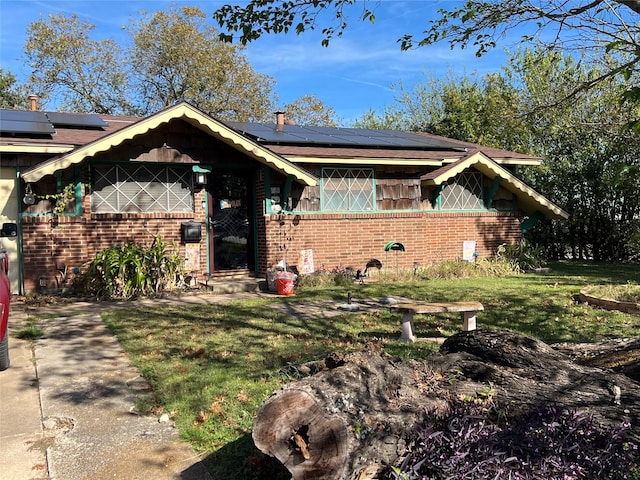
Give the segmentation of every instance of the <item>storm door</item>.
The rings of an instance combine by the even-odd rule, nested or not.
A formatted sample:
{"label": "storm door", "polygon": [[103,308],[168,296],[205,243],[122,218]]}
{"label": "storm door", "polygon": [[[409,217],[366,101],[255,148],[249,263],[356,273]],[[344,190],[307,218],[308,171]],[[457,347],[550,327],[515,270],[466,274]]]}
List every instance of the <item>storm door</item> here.
{"label": "storm door", "polygon": [[233,172],[214,172],[209,180],[209,222],[210,234],[209,239],[210,257],[210,272],[217,272],[246,271],[254,268],[253,261],[253,235],[252,220],[253,216],[251,179],[245,174]]}

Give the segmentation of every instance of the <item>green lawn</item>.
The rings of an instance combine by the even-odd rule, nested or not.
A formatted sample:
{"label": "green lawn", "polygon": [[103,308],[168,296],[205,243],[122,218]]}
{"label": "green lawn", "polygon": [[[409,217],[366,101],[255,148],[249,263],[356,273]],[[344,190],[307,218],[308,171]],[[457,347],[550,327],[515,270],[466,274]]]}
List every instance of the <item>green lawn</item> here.
{"label": "green lawn", "polygon": [[[619,266],[569,263],[553,264],[550,273],[475,278],[395,280],[383,274],[378,281],[363,285],[299,288],[293,297],[268,297],[207,306],[140,308],[106,311],[103,317],[133,361],[153,387],[153,398],[139,407],[155,413],[166,412],[176,421],[182,436],[196,448],[209,452],[209,467],[214,478],[241,479],[289,478],[255,451],[250,438],[253,415],[264,400],[282,384],[292,380],[296,364],[321,357],[334,350],[369,348],[374,344],[399,357],[425,357],[437,350],[437,345],[424,342],[409,344],[399,342],[400,317],[385,310],[342,314],[330,317],[314,316],[311,308],[306,308],[308,315],[300,318],[273,308],[273,303],[288,306],[324,305],[327,311],[345,301],[349,290],[355,300],[397,295],[425,301],[451,301],[476,300],[484,303],[485,311],[478,314],[479,328],[507,329],[536,337],[548,343],[565,342],[593,342],[615,337],[631,337],[638,334],[640,316],[600,310],[576,302],[574,298],[582,287],[593,284],[640,283],[640,266]],[[460,315],[417,316],[416,329],[418,336],[448,336],[461,328]]]}

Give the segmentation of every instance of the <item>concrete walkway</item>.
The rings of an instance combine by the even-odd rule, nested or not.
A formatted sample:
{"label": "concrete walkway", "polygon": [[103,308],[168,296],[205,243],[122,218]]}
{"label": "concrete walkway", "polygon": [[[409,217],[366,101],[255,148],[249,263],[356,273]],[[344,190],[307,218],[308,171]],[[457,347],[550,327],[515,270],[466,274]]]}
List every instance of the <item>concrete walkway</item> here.
{"label": "concrete walkway", "polygon": [[[37,307],[37,315],[53,317],[44,322],[45,335],[34,343],[10,337],[11,368],[0,373],[0,479],[5,480],[101,480],[106,479],[147,480],[211,480],[198,455],[189,445],[179,440],[177,430],[171,422],[161,422],[158,418],[137,415],[134,409],[135,399],[147,390],[146,381],[132,365],[117,341],[100,319],[100,312],[106,308],[127,308],[123,305],[88,302],[74,302],[67,304]],[[154,300],[153,303],[214,303],[238,298],[238,294],[224,296],[198,295],[164,300]],[[14,333],[24,327],[33,308],[12,304],[9,333]]]}

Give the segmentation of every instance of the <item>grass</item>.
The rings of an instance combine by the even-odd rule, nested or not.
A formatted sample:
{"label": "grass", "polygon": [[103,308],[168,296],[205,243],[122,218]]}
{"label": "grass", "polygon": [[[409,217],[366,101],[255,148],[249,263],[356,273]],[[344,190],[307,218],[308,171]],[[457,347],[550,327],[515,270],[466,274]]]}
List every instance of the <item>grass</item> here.
{"label": "grass", "polygon": [[17,332],[15,333],[15,337],[20,339],[33,341],[38,339],[44,335],[44,330],[42,327],[41,322],[31,318],[28,318],[26,322],[23,328],[22,328]]}
{"label": "grass", "polygon": [[640,303],[640,285],[632,284],[631,283],[624,285],[596,285],[588,289],[588,294],[605,299],[621,302],[636,303]]}
{"label": "grass", "polygon": [[[142,407],[155,414],[168,413],[175,421],[183,437],[197,449],[209,452],[208,465],[213,477],[240,480],[289,478],[283,470],[257,452],[250,438],[253,416],[263,401],[283,384],[293,379],[290,366],[321,357],[332,351],[380,347],[391,354],[406,358],[427,357],[437,350],[437,345],[424,342],[409,344],[399,342],[400,318],[385,310],[336,314],[335,305],[345,302],[350,290],[355,301],[397,295],[425,301],[478,300],[486,309],[478,315],[479,327],[511,330],[536,337],[548,343],[567,342],[594,342],[615,337],[631,337],[637,335],[640,317],[618,312],[598,310],[574,300],[580,289],[592,284],[624,284],[640,281],[640,266],[615,266],[590,264],[562,263],[553,265],[550,273],[473,278],[423,278],[419,270],[415,275],[403,275],[392,281],[393,272],[381,272],[376,282],[299,288],[293,297],[260,298],[214,305],[181,307],[147,307],[103,312],[103,317],[133,361],[153,387],[153,398]],[[461,328],[460,315],[417,316],[416,329],[419,336],[448,336]],[[295,310],[307,315],[292,315]]]}

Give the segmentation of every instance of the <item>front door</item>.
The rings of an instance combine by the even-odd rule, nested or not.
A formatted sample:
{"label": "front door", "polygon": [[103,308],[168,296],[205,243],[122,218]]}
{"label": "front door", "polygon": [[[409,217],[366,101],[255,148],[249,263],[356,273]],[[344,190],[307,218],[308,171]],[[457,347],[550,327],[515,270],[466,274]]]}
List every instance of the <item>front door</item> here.
{"label": "front door", "polygon": [[240,172],[213,172],[209,184],[209,217],[210,235],[209,240],[210,256],[210,272],[217,272],[246,271],[253,269],[253,232],[251,219],[253,218],[251,178]]}

